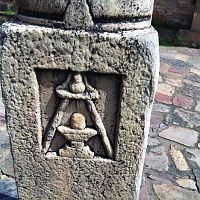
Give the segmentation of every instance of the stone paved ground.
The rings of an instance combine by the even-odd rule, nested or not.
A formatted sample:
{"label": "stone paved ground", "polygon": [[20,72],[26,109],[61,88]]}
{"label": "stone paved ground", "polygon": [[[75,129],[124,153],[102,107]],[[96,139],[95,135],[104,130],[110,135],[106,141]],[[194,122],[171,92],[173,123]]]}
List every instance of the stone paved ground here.
{"label": "stone paved ground", "polygon": [[161,63],[159,83],[155,99],[151,121],[151,125],[148,146],[146,156],[144,171],[144,177],[142,190],[140,200],[196,200],[200,200],[200,133],[199,135],[200,129],[200,50],[187,48],[161,47],[160,49]]}
{"label": "stone paved ground", "polygon": [[[159,83],[152,114],[148,148],[147,149],[144,171],[143,183],[140,198],[140,200],[200,200],[200,124],[200,50],[187,48],[161,47],[160,51],[161,61],[161,65]],[[0,100],[0,177],[0,199],[9,200],[15,200],[17,196],[13,175],[12,162],[9,149],[9,140],[6,132],[4,112],[4,107]]]}

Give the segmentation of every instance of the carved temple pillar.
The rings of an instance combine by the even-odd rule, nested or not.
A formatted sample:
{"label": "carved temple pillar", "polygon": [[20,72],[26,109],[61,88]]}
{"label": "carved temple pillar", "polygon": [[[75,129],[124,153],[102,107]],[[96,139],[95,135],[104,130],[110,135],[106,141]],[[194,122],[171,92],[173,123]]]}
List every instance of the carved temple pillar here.
{"label": "carved temple pillar", "polygon": [[157,83],[159,68],[159,46],[157,33],[151,25],[151,21],[153,6],[153,0],[105,0],[16,0],[19,7],[18,21],[14,23],[6,23],[2,26],[1,35],[1,60],[3,97],[6,105],[7,126],[11,142],[15,173],[19,197],[21,199],[51,199],[59,200],[70,199],[111,199],[115,200],[130,199],[138,199],[149,128],[151,108]]}

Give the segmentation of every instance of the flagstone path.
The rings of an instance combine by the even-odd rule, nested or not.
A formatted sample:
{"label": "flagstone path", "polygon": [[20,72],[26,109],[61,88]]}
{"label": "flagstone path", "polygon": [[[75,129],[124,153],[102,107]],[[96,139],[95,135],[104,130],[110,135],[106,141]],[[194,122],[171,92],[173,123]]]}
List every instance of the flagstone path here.
{"label": "flagstone path", "polygon": [[152,112],[150,133],[145,161],[143,183],[140,198],[140,200],[200,200],[200,50],[187,48],[169,47],[160,47],[160,53],[161,61],[159,83]]}

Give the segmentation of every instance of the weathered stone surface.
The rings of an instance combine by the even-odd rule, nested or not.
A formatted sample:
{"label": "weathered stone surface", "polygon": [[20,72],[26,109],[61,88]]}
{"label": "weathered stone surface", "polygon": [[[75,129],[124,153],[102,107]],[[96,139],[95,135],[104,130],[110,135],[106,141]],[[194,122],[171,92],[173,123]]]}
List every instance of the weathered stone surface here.
{"label": "weathered stone surface", "polygon": [[190,72],[199,76],[200,76],[200,69],[192,68],[191,67]]}
{"label": "weathered stone surface", "polygon": [[181,179],[177,179],[176,181],[178,184],[180,186],[187,189],[197,190],[196,186],[196,182],[194,180],[183,178],[179,178]]}
{"label": "weathered stone surface", "polygon": [[200,101],[198,101],[196,107],[195,106],[195,111],[200,112]]}
{"label": "weathered stone surface", "polygon": [[154,103],[153,106],[153,112],[162,112],[166,113],[170,112],[171,108],[170,106],[158,103]]}
{"label": "weathered stone surface", "polygon": [[182,78],[175,76],[177,75],[169,74],[164,75],[166,76],[166,83],[176,87],[181,87],[183,85],[182,80]]}
{"label": "weathered stone surface", "polygon": [[63,14],[67,5],[69,1],[67,0],[66,1],[64,0],[46,1],[46,2],[43,0],[30,0],[32,1],[25,0],[27,1],[21,0],[16,0],[17,6],[24,11],[34,12],[46,14],[50,14],[54,15]]}
{"label": "weathered stone surface", "polygon": [[[177,66],[170,67],[168,70],[168,72],[171,72],[168,74],[172,75],[170,74],[174,74],[180,77],[180,76],[185,77],[188,73],[189,69],[185,67],[181,66],[183,67],[181,67],[177,65]],[[178,62],[182,62],[184,61],[180,61]]]}
{"label": "weathered stone surface", "polygon": [[152,180],[157,182],[158,183],[162,183],[173,184],[171,183],[175,182],[175,178],[171,175],[163,172],[158,172],[160,173],[153,171],[155,172],[150,172],[152,173],[148,175],[148,178]]}
{"label": "weathered stone surface", "polygon": [[196,75],[191,75],[186,77],[188,78],[186,80],[185,78],[183,82],[187,84],[188,85],[195,86],[196,87],[200,87],[200,76]]}
{"label": "weathered stone surface", "polygon": [[149,151],[146,155],[145,162],[145,166],[148,168],[153,169],[159,171],[167,171],[169,166],[169,163],[167,155],[165,151],[164,146],[157,146],[159,147],[151,148],[150,153]]}
{"label": "weathered stone surface", "polygon": [[193,172],[195,176],[196,184],[199,192],[200,190],[200,170],[198,169],[194,169]]}
{"label": "weathered stone surface", "polygon": [[175,164],[177,169],[181,171],[186,171],[190,170],[190,169],[183,155],[180,150],[175,149],[173,146],[171,146],[171,150],[169,152],[171,156],[173,161],[174,161]]}
{"label": "weathered stone surface", "polygon": [[76,1],[78,0],[73,0],[69,1],[67,8],[65,12],[65,16],[64,20],[65,24],[65,27],[70,28],[88,27],[93,26],[93,22],[92,17],[90,12],[89,7],[86,0]]}
{"label": "weathered stone surface", "polygon": [[165,184],[161,184],[163,185],[153,185],[153,187],[156,193],[159,200],[165,200],[163,199],[172,200],[188,200],[192,199],[199,200],[200,198],[200,194],[196,192],[187,190],[173,185]]}
{"label": "weathered stone surface", "polygon": [[[81,0],[83,1],[75,0],[70,1],[68,0],[57,0],[53,1],[35,0],[16,0],[17,4],[19,8],[19,14],[18,18],[28,23],[50,26],[56,25],[63,28],[80,28],[93,27],[93,24],[95,24],[95,28],[112,31],[117,29],[126,30],[146,28],[150,27],[151,23],[151,17],[153,10],[153,0],[146,0],[142,2],[138,0],[127,0],[126,2],[119,0],[106,0],[108,1],[100,0]],[[31,17],[29,13],[33,13]]]}
{"label": "weathered stone surface", "polygon": [[187,96],[194,97],[194,98],[200,95],[200,88],[193,85],[188,84],[184,83],[183,82],[183,87],[182,87],[177,90],[178,92]]}
{"label": "weathered stone surface", "polygon": [[148,190],[148,186],[145,178],[143,177],[142,182],[139,198],[139,200],[149,200]]}
{"label": "weathered stone surface", "polygon": [[175,87],[168,85],[170,84],[160,83],[158,86],[157,93],[163,94],[169,96],[173,96],[173,95],[175,91]]}
{"label": "weathered stone surface", "polygon": [[141,16],[145,16],[152,15],[152,1],[148,0],[146,0],[142,2],[138,0],[132,1],[134,0],[128,0],[125,4],[123,1],[119,0],[109,0],[105,1],[93,0],[88,0],[89,4],[91,7],[92,11],[94,11],[93,14],[97,19],[97,17],[102,18],[102,17],[109,18],[110,16],[113,17],[119,17],[117,18],[124,17],[130,17],[138,15]]}
{"label": "weathered stone surface", "polygon": [[7,175],[14,177],[13,162],[12,157],[10,153],[10,147],[9,138],[6,127],[4,119],[3,122],[0,123],[0,168],[1,172],[2,172]]}
{"label": "weathered stone surface", "polygon": [[156,93],[155,97],[155,101],[166,104],[172,104],[172,97],[171,96],[163,95],[165,94]]}
{"label": "weathered stone surface", "polygon": [[192,153],[192,157],[189,159],[195,162],[198,166],[199,168],[200,166],[200,149],[186,149],[186,152],[190,153],[191,155]]}
{"label": "weathered stone surface", "polygon": [[199,54],[198,50],[196,53],[198,54],[194,55],[196,56],[192,58],[194,59],[191,58],[190,60],[190,64],[191,64],[193,68],[198,69],[200,69],[199,60],[200,62]]}
{"label": "weathered stone surface", "polygon": [[176,124],[183,124],[181,125],[189,128],[195,128],[199,127],[200,116],[198,112],[187,111],[182,109],[175,109],[174,113],[173,120]]}
{"label": "weathered stone surface", "polygon": [[156,146],[160,144],[159,140],[156,138],[149,137],[148,140],[148,146]]}
{"label": "weathered stone surface", "polygon": [[164,114],[160,112],[152,112],[152,115],[150,124],[151,128],[159,128],[161,123],[162,123],[164,118]]}
{"label": "weathered stone surface", "polygon": [[[160,71],[165,74],[168,70],[170,68],[170,64],[166,61],[167,55],[164,54],[163,58],[161,55],[160,61],[161,59]],[[161,46],[160,48],[162,48]]]}
{"label": "weathered stone surface", "polygon": [[3,174],[7,175],[7,176],[15,178],[13,177],[15,177],[14,175],[13,160],[11,153],[9,151],[9,153],[5,158],[5,159],[1,161],[2,163],[0,166]]}
{"label": "weathered stone surface", "polygon": [[185,96],[185,95],[178,94],[176,95],[175,96],[173,100],[173,105],[187,109],[191,109],[194,103],[194,101],[192,97]]}
{"label": "weathered stone surface", "polygon": [[[153,28],[148,29],[115,33],[96,33],[71,30],[65,31],[54,29],[12,24],[5,24],[2,30],[6,36],[2,38],[2,69],[4,98],[8,115],[8,129],[11,139],[19,195],[19,199],[96,199],[137,199],[140,185],[145,148],[150,120],[149,116],[155,88],[158,77],[158,50],[157,35]],[[96,156],[92,159],[68,158],[59,156],[53,157],[46,157],[42,150],[42,136],[45,141],[45,129],[51,121],[61,99],[54,95],[57,87],[64,83],[71,72],[79,72],[88,78],[90,93],[94,92],[94,87],[100,92],[99,99],[93,102],[92,96],[84,93],[79,96],[89,108],[84,110],[84,114],[92,110],[91,119],[89,113],[86,121],[87,125],[100,132],[106,131],[114,153],[110,158],[105,152],[105,147],[100,142],[98,147],[92,149]],[[72,114],[70,109],[82,109],[82,106],[76,104],[76,97],[74,105],[61,109],[60,116],[63,112],[64,118],[60,121],[66,126],[70,125],[67,116]],[[55,144],[68,145],[68,141],[55,134],[51,148],[59,151],[60,147]],[[88,143],[89,147],[106,138],[100,135]],[[100,118],[105,126],[105,130],[101,129]],[[162,147],[159,157],[163,158],[164,149]],[[121,85],[121,91],[116,92],[116,86]],[[54,123],[52,129],[56,129],[60,123]],[[101,155],[98,149],[104,151]],[[65,143],[57,143],[58,140]],[[118,119],[116,113],[120,114]],[[93,110],[96,105],[97,109]]]}
{"label": "weathered stone surface", "polygon": [[[99,0],[101,1],[95,0],[89,0],[88,2],[91,9],[92,13],[95,18],[101,18],[103,17],[107,18],[112,17],[126,17],[141,16],[145,16],[152,15],[152,1],[148,0],[144,0],[146,1],[142,3],[141,2],[137,0],[138,1],[129,0],[126,5],[125,5],[123,1],[117,0],[114,1],[110,0],[105,1]],[[36,12],[48,14],[63,14],[67,5],[69,1],[60,0],[56,0],[52,3],[53,2],[46,2],[43,0],[28,0],[24,1],[20,0],[17,0],[17,5],[22,9],[26,11]]]}
{"label": "weathered stone surface", "polygon": [[0,155],[0,160],[5,159],[5,158],[9,152],[9,139],[8,134],[6,130],[6,126],[5,124],[1,127],[0,128],[0,144],[1,148]]}
{"label": "weathered stone surface", "polygon": [[3,200],[17,200],[17,196],[18,198],[17,193],[16,184],[14,179],[7,178],[3,178],[3,176],[0,180],[0,199]]}
{"label": "weathered stone surface", "polygon": [[[184,52],[185,53],[181,52],[177,52],[174,56],[175,59],[185,61],[183,62],[187,62],[189,60],[190,56],[189,54],[188,56],[188,54]],[[188,71],[187,69],[186,72]]]}
{"label": "weathered stone surface", "polygon": [[163,138],[168,139],[170,140],[186,146],[193,146],[198,142],[198,138],[199,134],[198,132],[190,129],[178,127],[179,126],[170,126],[170,127],[166,129],[159,133],[159,136]]}
{"label": "weathered stone surface", "polygon": [[[181,171],[176,168],[171,157],[169,153],[169,162],[170,162],[168,171],[160,172],[155,175],[156,170],[153,170],[145,167],[144,172],[147,178],[148,183],[150,187],[149,192],[149,196],[151,200],[155,200],[159,199],[155,194],[155,193],[151,187],[153,182],[153,184],[161,185],[162,183],[178,186],[176,179],[178,178],[191,179],[196,181],[196,185],[200,185],[200,181],[198,181],[198,174],[194,178],[194,170],[199,171],[199,168],[195,161],[189,159],[194,157],[194,155],[185,151],[186,147],[178,143],[176,148],[181,150],[184,156],[187,163],[191,170],[189,171]],[[170,61],[175,59],[177,53],[187,54],[191,58],[183,57],[184,60],[189,59],[185,62],[185,66],[191,71],[184,77],[180,76],[177,74],[173,76],[171,71],[169,76],[173,81],[173,79],[178,80],[183,83],[183,79],[185,79],[193,74],[190,69],[200,69],[200,63],[199,59],[200,51],[199,49],[184,48],[172,47],[161,47],[161,57],[166,59],[165,60],[161,59],[161,68],[160,74],[164,77],[163,82],[167,83],[166,82],[167,74],[169,73],[168,68],[176,62]],[[166,105],[172,107],[171,111],[168,114],[163,112],[164,118],[163,122],[158,123],[165,123],[170,127],[172,122],[177,123],[177,126],[184,127],[185,123],[175,117],[173,113],[175,111],[172,109],[177,107],[172,105]],[[165,150],[168,155],[168,147],[170,143],[173,143],[175,147],[174,141],[167,140],[162,138],[158,138],[161,144],[159,145],[165,145]],[[173,196],[176,191],[169,193],[167,190],[159,191],[167,194],[160,199],[162,200],[167,200],[172,196]],[[152,128],[151,131],[152,131],[151,136],[156,138],[160,131],[156,128]],[[180,93],[177,91],[180,89],[184,91],[185,89],[184,84],[180,84],[180,85],[176,87],[175,95]],[[196,93],[196,95],[190,97],[194,99],[194,103],[199,100],[200,95]],[[197,143],[190,147],[191,148],[199,149],[200,144],[198,148],[197,145],[200,141],[197,140]],[[166,114],[171,117],[172,121],[165,121],[166,117]],[[188,195],[188,200],[193,199],[197,200],[192,195]],[[191,111],[189,108],[188,112],[193,112],[195,107],[197,103],[195,103]],[[164,69],[162,62],[167,63],[169,66],[166,65]],[[199,135],[199,125],[195,128]],[[152,147],[148,147],[146,152],[150,152]],[[183,95],[188,97],[187,91],[183,94]],[[191,188],[184,191],[189,191],[193,192]],[[190,90],[193,91],[193,87],[191,84]],[[170,178],[166,178],[167,175],[173,176]],[[199,112],[194,112],[194,113],[199,115]],[[192,120],[192,118],[188,118],[188,120]],[[189,136],[186,140],[190,140]],[[165,125],[164,129],[168,128]],[[182,57],[178,55],[179,59]],[[195,87],[194,90],[197,91]],[[180,110],[187,111],[182,109]],[[178,110],[180,109],[175,109]],[[192,173],[193,170],[193,175]],[[176,187],[179,188],[181,187]]]}

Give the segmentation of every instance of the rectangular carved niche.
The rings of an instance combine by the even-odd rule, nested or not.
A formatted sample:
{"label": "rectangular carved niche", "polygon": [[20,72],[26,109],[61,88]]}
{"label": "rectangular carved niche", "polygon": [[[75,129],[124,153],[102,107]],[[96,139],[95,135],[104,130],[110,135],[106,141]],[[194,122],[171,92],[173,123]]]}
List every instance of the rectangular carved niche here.
{"label": "rectangular carved niche", "polygon": [[84,72],[77,72],[58,70],[49,70],[37,69],[36,72],[39,88],[40,103],[43,145],[43,150],[46,155],[67,157],[70,158],[77,158],[90,159],[98,156],[99,157],[114,159],[115,155],[114,154],[116,147],[115,143],[116,143],[118,132],[117,128],[119,117],[119,111],[121,91],[121,85],[122,77],[119,75]]}

